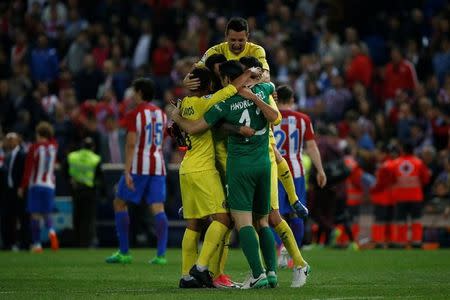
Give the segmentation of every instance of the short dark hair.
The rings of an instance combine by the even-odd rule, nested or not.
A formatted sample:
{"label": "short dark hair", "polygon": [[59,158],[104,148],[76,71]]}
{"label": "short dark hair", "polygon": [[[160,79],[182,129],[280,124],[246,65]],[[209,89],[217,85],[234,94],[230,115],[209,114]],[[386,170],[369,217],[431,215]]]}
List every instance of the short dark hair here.
{"label": "short dark hair", "polygon": [[155,88],[154,83],[151,79],[147,78],[138,78],[133,81],[132,86],[135,92],[140,92],[142,93],[142,97],[144,101],[150,101],[152,100],[154,96],[154,92]]}
{"label": "short dark hair", "polygon": [[191,71],[192,77],[198,78],[200,80],[200,84],[198,88],[193,91],[208,91],[210,88],[212,80],[212,72],[208,69],[204,67],[196,67]]}
{"label": "short dark hair", "polygon": [[248,21],[243,18],[237,17],[233,17],[235,18],[231,18],[227,24],[225,34],[228,34],[229,30],[232,30],[238,32],[244,31],[248,32],[249,31],[248,26]]}
{"label": "short dark hair", "polygon": [[219,67],[219,71],[221,78],[229,77],[231,81],[232,80],[236,79],[238,77],[244,72],[242,66],[239,61],[235,60],[228,60],[220,65]]}
{"label": "short dark hair", "polygon": [[223,54],[217,53],[215,54],[213,54],[206,59],[205,64],[205,65],[210,71],[214,72],[214,65],[218,63],[222,63],[228,60],[226,58]]}
{"label": "short dark hair", "polygon": [[256,57],[252,56],[244,56],[239,59],[239,62],[247,69],[252,67],[256,67],[263,68],[263,66],[262,64]]}
{"label": "short dark hair", "polygon": [[95,143],[93,138],[88,136],[89,137],[85,137],[82,142],[82,148],[87,149],[94,151],[95,149]]}
{"label": "short dark hair", "polygon": [[286,85],[282,85],[278,87],[276,91],[277,93],[278,102],[282,104],[286,104],[290,102],[290,100],[294,94],[292,89],[288,86]]}
{"label": "short dark hair", "polygon": [[403,153],[406,154],[413,154],[414,150],[414,145],[412,141],[408,139],[402,141],[401,148]]}
{"label": "short dark hair", "polygon": [[54,134],[54,130],[53,126],[49,123],[44,121],[40,121],[42,122],[39,122],[36,128],[36,131],[37,135],[41,136],[41,137],[49,139],[53,138]]}

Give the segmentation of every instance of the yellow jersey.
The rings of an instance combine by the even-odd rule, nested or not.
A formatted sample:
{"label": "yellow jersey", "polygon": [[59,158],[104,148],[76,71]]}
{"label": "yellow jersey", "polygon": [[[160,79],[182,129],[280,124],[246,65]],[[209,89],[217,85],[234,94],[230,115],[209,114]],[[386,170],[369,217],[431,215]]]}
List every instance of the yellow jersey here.
{"label": "yellow jersey", "polygon": [[[190,143],[191,149],[186,152],[180,167],[179,173],[183,174],[201,171],[211,170],[215,170],[215,151],[211,129],[199,134],[187,135],[186,139],[188,144]],[[193,96],[189,96],[184,98],[181,104],[180,110],[183,118],[191,120],[198,120],[214,105],[229,98],[238,92],[236,88],[231,84],[211,95],[206,95],[201,97]]]}
{"label": "yellow jersey", "polygon": [[201,59],[201,60],[196,64],[200,66],[204,66],[206,59],[210,56],[214,54],[223,54],[227,60],[238,60],[245,56],[251,56],[257,58],[262,64],[264,70],[270,70],[268,63],[266,59],[266,54],[264,48],[258,45],[253,43],[247,42],[243,51],[237,55],[230,51],[228,44],[228,42],[223,42],[208,49],[205,53]]}

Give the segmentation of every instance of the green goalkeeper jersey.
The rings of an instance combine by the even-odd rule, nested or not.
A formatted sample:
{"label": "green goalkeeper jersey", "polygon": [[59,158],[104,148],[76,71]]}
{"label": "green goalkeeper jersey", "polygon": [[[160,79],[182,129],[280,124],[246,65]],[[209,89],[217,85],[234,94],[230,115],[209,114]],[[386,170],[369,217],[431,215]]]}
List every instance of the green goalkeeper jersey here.
{"label": "green goalkeeper jersey", "polygon": [[[205,121],[211,126],[222,120],[234,125],[244,125],[252,128],[256,131],[255,135],[249,138],[237,135],[230,135],[228,139],[228,160],[245,166],[254,165],[259,165],[263,163],[269,162],[269,157],[268,153],[269,147],[269,124],[260,110],[253,102],[238,95],[236,95],[225,101],[214,105],[204,116]],[[259,83],[250,89],[265,102],[269,104],[269,96],[274,92],[274,85],[271,83]]]}

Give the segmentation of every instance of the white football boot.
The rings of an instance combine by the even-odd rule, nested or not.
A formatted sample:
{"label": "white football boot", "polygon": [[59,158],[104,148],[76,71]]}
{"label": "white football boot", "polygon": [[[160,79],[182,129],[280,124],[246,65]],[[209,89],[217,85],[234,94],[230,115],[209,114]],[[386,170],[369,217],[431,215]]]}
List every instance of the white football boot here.
{"label": "white football boot", "polygon": [[307,278],[311,271],[311,269],[309,265],[308,264],[304,267],[294,267],[293,272],[293,278],[292,282],[291,287],[298,288],[303,286],[306,282]]}

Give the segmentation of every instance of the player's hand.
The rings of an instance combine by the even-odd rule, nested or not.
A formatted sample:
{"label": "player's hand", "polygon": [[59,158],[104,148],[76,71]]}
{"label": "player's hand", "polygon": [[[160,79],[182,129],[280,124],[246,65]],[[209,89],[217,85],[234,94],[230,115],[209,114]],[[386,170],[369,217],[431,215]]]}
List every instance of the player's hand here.
{"label": "player's hand", "polygon": [[255,101],[259,98],[249,89],[250,88],[244,87],[240,89],[239,90],[238,94],[242,97],[249,100],[254,101]]}
{"label": "player's hand", "polygon": [[24,194],[24,192],[23,188],[19,188],[17,191],[17,194],[19,198],[23,198]]}
{"label": "player's hand", "polygon": [[183,206],[181,206],[178,211],[178,216],[181,218],[183,218]]}
{"label": "player's hand", "polygon": [[251,77],[255,78],[259,78],[260,80],[260,76],[261,77],[263,73],[263,69],[259,67],[252,67],[247,70],[250,72],[251,72]]}
{"label": "player's hand", "polygon": [[180,115],[180,111],[176,106],[171,104],[166,107],[167,115],[172,119],[174,119],[175,114],[176,115]]}
{"label": "player's hand", "polygon": [[200,87],[200,79],[196,77],[192,77],[194,76],[190,73],[189,72],[183,80],[183,86],[188,89],[191,90],[195,90]]}
{"label": "player's hand", "polygon": [[275,102],[278,102],[278,98],[277,93],[275,90],[272,94],[272,96]]}
{"label": "player's hand", "polygon": [[239,128],[239,132],[242,136],[246,137],[250,137],[254,135],[255,134],[255,130],[252,128],[245,126],[240,126]]}
{"label": "player's hand", "polygon": [[125,181],[127,186],[130,190],[134,191],[135,188],[134,185],[133,179],[130,173],[128,172],[126,172],[124,176],[125,176]]}
{"label": "player's hand", "polygon": [[309,211],[306,206],[305,206],[298,200],[292,204],[292,208],[294,209],[296,213],[299,218],[305,218],[309,215]]}
{"label": "player's hand", "polygon": [[322,188],[326,185],[327,181],[327,179],[326,175],[323,170],[319,172],[318,172],[316,177],[317,183],[320,188]]}

